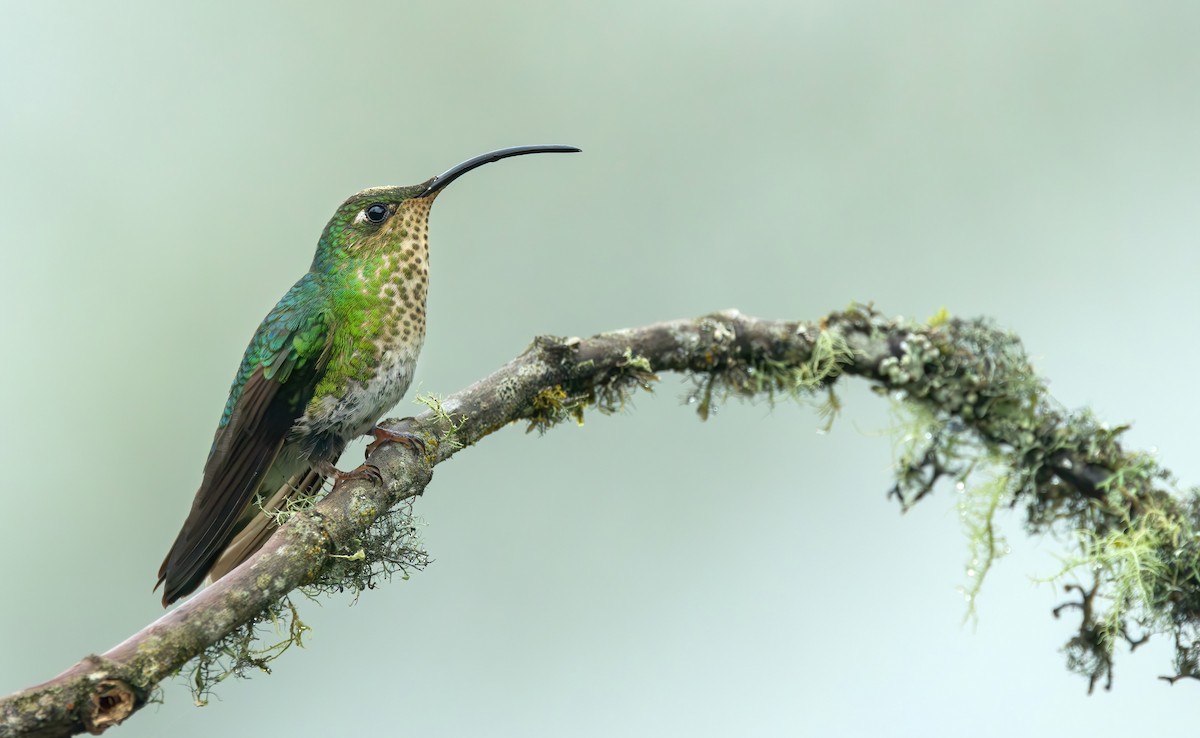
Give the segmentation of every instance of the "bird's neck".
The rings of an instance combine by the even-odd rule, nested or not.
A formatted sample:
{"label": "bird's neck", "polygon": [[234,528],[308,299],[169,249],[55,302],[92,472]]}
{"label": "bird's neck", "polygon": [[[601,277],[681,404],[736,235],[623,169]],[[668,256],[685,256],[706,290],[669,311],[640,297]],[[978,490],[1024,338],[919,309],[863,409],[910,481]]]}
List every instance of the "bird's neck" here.
{"label": "bird's neck", "polygon": [[406,342],[420,345],[424,334],[425,311],[429,274],[428,244],[423,232],[417,232],[380,247],[351,253],[325,280],[333,302],[337,323],[345,326],[358,336],[389,344]]}

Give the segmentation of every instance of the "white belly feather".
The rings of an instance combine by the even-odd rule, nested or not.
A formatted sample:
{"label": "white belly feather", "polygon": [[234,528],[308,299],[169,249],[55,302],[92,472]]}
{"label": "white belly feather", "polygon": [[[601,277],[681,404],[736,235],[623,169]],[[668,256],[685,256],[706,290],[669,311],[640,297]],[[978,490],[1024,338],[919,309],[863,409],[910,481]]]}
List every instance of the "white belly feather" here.
{"label": "white belly feather", "polygon": [[353,379],[343,397],[326,396],[315,407],[311,406],[295,427],[302,433],[334,434],[348,441],[366,434],[384,414],[399,402],[411,383],[419,350],[420,346],[383,350],[376,374],[364,384]]}

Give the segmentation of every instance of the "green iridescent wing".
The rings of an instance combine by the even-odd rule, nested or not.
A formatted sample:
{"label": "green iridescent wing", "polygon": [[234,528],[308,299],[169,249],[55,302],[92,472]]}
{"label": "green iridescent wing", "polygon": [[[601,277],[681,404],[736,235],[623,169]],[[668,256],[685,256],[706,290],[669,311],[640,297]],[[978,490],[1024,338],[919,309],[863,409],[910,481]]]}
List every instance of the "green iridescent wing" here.
{"label": "green iridescent wing", "polygon": [[293,425],[303,414],[329,358],[332,335],[316,281],[310,273],[295,284],[261,324],[243,358],[205,466],[203,478],[188,517],[161,566],[158,580],[164,587],[164,606],[195,590],[236,533],[236,525],[254,499],[258,486],[278,455]]}

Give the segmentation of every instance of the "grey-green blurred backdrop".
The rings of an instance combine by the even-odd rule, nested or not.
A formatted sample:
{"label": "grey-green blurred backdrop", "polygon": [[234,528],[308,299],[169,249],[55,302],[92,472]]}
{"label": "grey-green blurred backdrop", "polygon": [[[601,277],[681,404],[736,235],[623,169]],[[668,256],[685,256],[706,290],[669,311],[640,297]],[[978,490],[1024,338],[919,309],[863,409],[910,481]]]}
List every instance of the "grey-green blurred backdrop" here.
{"label": "grey-green blurred backdrop", "polygon": [[[1200,477],[1194,428],[1200,163],[1200,7],[1193,3],[536,2],[311,4],[8,2],[0,26],[0,210],[3,220],[3,495],[0,510],[0,694],[51,677],[87,653],[104,650],[159,615],[153,575],[189,504],[235,365],[256,323],[308,264],[317,235],[336,203],[362,186],[415,183],[488,148],[530,143],[575,143],[585,154],[504,161],[466,177],[439,200],[433,216],[430,326],[416,381],[423,392],[450,393],[509,359],[538,334],[578,335],[732,307],[767,317],[812,318],[860,299],[896,315],[988,314],[1019,332],[1060,399],[1136,425],[1129,437],[1193,483]],[[892,459],[885,402],[857,387],[831,435],[808,407],[731,405],[704,424],[680,401],[686,386],[671,378],[628,413],[538,436],[509,428],[440,468],[419,510],[433,566],[361,598],[303,605],[314,633],[306,650],[286,654],[271,675],[221,686],[211,706],[197,710],[179,680],[119,735],[729,736],[1166,734],[1195,722],[1196,684],[1164,685],[1170,651],[1161,642],[1120,657],[1115,691],[1090,697],[1057,652],[1072,628],[1049,614],[1063,594],[1033,580],[1058,570],[1061,545],[1023,537],[1017,515],[1002,518],[1014,552],[991,573],[975,629],[961,626],[967,550],[949,489],[904,517],[884,497]]]}

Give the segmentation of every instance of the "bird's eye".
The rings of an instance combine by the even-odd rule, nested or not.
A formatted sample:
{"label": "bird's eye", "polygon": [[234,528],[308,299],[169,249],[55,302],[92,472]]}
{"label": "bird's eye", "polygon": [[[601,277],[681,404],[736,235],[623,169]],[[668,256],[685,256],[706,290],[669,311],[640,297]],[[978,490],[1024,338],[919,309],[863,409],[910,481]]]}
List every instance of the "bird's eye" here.
{"label": "bird's eye", "polygon": [[378,202],[367,207],[364,211],[367,219],[371,222],[376,224],[381,223],[388,217],[388,210],[386,206]]}

